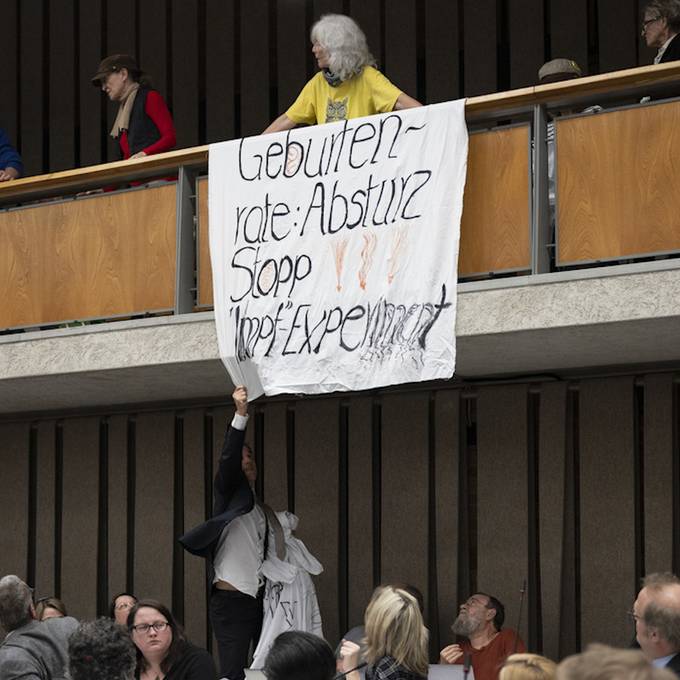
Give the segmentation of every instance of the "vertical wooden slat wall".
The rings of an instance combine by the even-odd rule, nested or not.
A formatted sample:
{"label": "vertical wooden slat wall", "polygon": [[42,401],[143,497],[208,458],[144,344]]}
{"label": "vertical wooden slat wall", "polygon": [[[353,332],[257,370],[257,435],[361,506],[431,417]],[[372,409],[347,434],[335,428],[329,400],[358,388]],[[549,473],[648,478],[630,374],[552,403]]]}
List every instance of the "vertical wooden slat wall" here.
{"label": "vertical wooden slat wall", "polygon": [[310,53],[309,28],[325,12],[347,12],[361,24],[381,70],[404,91],[429,103],[534,84],[540,63],[551,57],[573,57],[588,74],[652,63],[653,53],[639,39],[640,0],[550,0],[446,0],[263,0],[259,2],[212,0],[132,0],[76,2],[72,0],[6,0],[0,32],[4,65],[0,78],[0,122],[22,153],[28,175],[98,163],[118,158],[116,144],[107,136],[116,110],[89,82],[101,57],[120,52],[135,54],[174,113],[179,148],[259,133],[274,117],[286,110],[316,67]]}
{"label": "vertical wooden slat wall", "polygon": [[[261,460],[263,497],[276,509],[292,508],[300,518],[299,536],[326,567],[316,581],[326,635],[333,645],[345,629],[360,623],[374,584],[395,580],[412,582],[424,592],[432,655],[451,640],[450,625],[461,599],[477,588],[493,592],[506,603],[508,627],[516,625],[522,580],[529,579],[521,632],[531,649],[557,658],[595,640],[625,646],[633,634],[625,618],[642,573],[671,569],[676,552],[673,515],[680,491],[673,486],[673,420],[677,415],[677,376],[669,373],[563,382],[488,386],[464,394],[456,387],[264,402],[255,406],[247,434]],[[0,575],[15,572],[35,585],[38,596],[60,594],[76,617],[103,614],[113,593],[126,589],[174,604],[196,644],[210,646],[204,561],[176,551],[175,537],[210,513],[212,478],[232,409],[226,401],[201,407],[0,422],[0,457],[5,485],[0,507],[7,529],[0,539]]]}

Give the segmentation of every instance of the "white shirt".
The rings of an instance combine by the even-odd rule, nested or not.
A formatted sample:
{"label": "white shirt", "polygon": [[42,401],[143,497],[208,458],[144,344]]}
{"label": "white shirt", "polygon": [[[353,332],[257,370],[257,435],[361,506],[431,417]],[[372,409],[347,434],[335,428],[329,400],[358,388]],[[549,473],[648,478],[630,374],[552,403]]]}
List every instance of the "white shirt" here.
{"label": "white shirt", "polygon": [[651,663],[653,666],[661,668],[666,666],[675,655],[676,657],[676,652],[666,656],[653,659]]}
{"label": "white shirt", "polygon": [[[256,504],[251,511],[232,520],[223,530],[217,544],[213,565],[215,572],[213,583],[219,580],[228,582],[239,591],[255,597],[263,581],[261,576],[264,548],[264,534],[266,527],[265,517],[261,508]],[[249,417],[235,414],[231,424],[233,429],[244,430]]]}

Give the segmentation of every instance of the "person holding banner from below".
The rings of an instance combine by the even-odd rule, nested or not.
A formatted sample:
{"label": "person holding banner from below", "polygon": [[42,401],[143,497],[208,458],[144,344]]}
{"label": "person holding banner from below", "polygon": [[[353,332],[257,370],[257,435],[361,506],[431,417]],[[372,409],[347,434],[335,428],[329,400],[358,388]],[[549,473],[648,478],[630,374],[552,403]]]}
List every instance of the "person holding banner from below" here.
{"label": "person holding banner from below", "polygon": [[345,15],[327,14],[314,24],[311,31],[312,51],[321,70],[307,83],[292,106],[265,129],[263,134],[288,130],[300,124],[320,124],[421,106],[420,102],[401,91],[375,68],[376,63],[368,48],[366,37],[354,20]]}
{"label": "person holding banner from below", "polygon": [[[231,680],[243,680],[251,642],[257,644],[261,631],[263,616],[263,562],[274,563],[283,570],[284,562],[293,563],[286,555],[286,543],[280,521],[270,508],[256,499],[254,491],[257,469],[252,450],[244,441],[248,417],[248,395],[245,387],[237,386],[232,396],[237,411],[226,433],[218,468],[214,483],[214,504],[213,517],[192,529],[179,539],[185,549],[208,560],[211,576],[210,618],[218,644],[221,677]],[[279,620],[278,616],[267,620]],[[292,624],[300,623],[293,618]]]}

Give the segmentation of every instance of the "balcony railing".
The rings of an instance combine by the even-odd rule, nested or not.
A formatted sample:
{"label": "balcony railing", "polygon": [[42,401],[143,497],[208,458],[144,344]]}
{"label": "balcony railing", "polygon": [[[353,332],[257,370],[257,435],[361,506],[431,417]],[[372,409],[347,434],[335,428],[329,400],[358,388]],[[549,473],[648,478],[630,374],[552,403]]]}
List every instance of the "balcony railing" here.
{"label": "balcony railing", "polygon": [[[462,279],[545,273],[574,266],[588,266],[680,254],[680,136],[680,102],[671,98],[680,93],[680,61],[468,99],[465,111],[471,132],[458,273]],[[183,314],[212,306],[212,286],[208,245],[207,174],[208,146],[203,146],[149,157],[22,179],[0,185],[0,279],[5,298],[0,306],[0,330],[53,326],[71,322],[165,313]],[[554,118],[556,205],[550,206],[548,186],[548,121]],[[170,176],[178,177],[124,190],[87,193],[94,189]],[[596,114],[578,113],[594,103],[605,108]],[[654,96],[652,103],[638,103],[642,96]]]}

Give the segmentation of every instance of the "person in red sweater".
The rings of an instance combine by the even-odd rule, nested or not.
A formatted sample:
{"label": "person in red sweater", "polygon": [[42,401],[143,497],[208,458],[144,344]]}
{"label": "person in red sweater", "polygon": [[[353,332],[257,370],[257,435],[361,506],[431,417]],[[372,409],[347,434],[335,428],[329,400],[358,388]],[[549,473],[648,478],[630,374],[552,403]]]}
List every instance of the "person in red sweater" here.
{"label": "person in red sweater", "polygon": [[516,652],[525,652],[526,648],[518,633],[509,629],[502,629],[505,616],[504,606],[497,598],[481,592],[473,595],[460,607],[459,614],[452,626],[453,633],[466,639],[461,642],[447,646],[440,653],[440,664],[463,664],[468,654],[473,668],[475,680],[497,680],[499,671],[508,656]]}
{"label": "person in red sweater", "polygon": [[103,59],[91,82],[106,93],[111,101],[118,102],[119,106],[117,115],[110,133],[112,137],[118,140],[123,159],[135,159],[172,150],[176,145],[176,136],[173,121],[167,106],[160,93],[152,89],[149,77],[138,66],[134,58],[125,54],[114,54]]}

